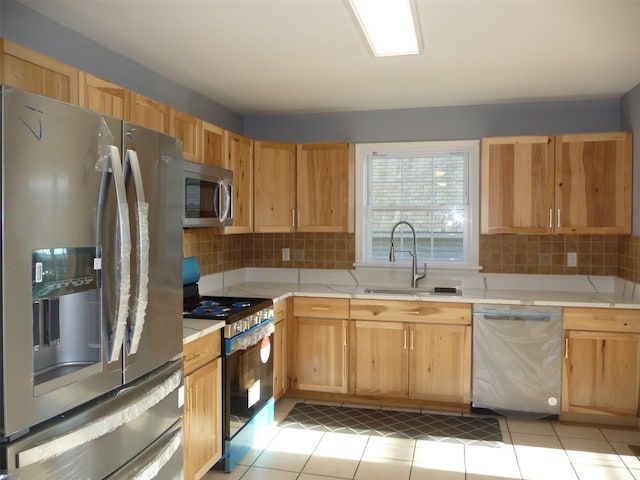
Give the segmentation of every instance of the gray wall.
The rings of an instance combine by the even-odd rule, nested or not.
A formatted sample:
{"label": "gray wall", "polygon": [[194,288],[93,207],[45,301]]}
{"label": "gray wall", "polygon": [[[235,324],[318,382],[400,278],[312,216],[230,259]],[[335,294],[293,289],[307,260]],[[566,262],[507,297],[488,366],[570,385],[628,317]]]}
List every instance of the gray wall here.
{"label": "gray wall", "polygon": [[623,97],[621,103],[621,129],[633,132],[634,143],[633,152],[634,163],[633,174],[633,202],[632,206],[633,222],[633,235],[640,235],[640,83]]}
{"label": "gray wall", "polygon": [[[245,118],[211,99],[206,98],[114,52],[12,0],[0,0],[0,35],[11,40],[127,88],[251,138],[297,143],[331,141],[349,141],[355,143],[401,141],[470,139],[498,135],[543,134],[602,131],[630,130],[634,132],[634,205],[640,205],[640,84],[621,98],[610,98],[595,100],[466,106],[377,111],[341,112],[297,115],[250,116]],[[634,234],[640,234],[640,207],[634,210]]]}
{"label": "gray wall", "polygon": [[24,5],[12,0],[0,0],[0,31],[3,37],[126,88],[211,122],[219,126],[238,133],[243,133],[243,116],[174,82],[111,50],[45,17]]}
{"label": "gray wall", "polygon": [[599,100],[505,104],[396,110],[349,112],[300,115],[245,116],[245,135],[251,138],[297,143],[331,141],[349,141],[355,143],[404,141],[455,140],[480,138],[484,136],[495,136],[533,134],[549,134],[604,131],[616,131],[620,129],[620,98],[610,98]]}

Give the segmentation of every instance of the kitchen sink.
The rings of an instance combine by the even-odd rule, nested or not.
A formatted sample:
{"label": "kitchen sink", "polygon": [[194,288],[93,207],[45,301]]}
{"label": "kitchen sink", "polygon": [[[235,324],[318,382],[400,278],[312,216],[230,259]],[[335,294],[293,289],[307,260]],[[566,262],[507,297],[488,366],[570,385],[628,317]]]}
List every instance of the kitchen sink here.
{"label": "kitchen sink", "polygon": [[425,289],[415,288],[366,288],[363,293],[378,294],[395,294],[399,295],[438,296],[462,296],[462,291],[456,287],[433,287]]}

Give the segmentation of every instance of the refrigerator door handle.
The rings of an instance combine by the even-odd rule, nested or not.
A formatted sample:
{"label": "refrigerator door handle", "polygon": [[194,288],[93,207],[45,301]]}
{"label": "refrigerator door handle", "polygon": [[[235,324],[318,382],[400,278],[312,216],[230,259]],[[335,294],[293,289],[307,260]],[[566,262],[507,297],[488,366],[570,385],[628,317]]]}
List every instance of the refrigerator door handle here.
{"label": "refrigerator door handle", "polygon": [[183,430],[181,426],[173,434],[163,447],[148,464],[143,467],[131,480],[148,480],[155,479],[178,449],[182,446]]}
{"label": "refrigerator door handle", "polygon": [[125,174],[131,169],[136,195],[137,244],[137,284],[131,322],[127,340],[127,352],[131,355],[136,354],[144,326],[148,301],[149,265],[149,249],[150,245],[149,232],[149,204],[145,201],[145,197],[139,161],[136,150],[127,149],[125,156]]}
{"label": "refrigerator door handle", "polygon": [[118,360],[125,335],[129,308],[130,288],[131,283],[130,272],[131,239],[128,206],[120,154],[117,146],[109,145],[108,149],[115,188],[117,204],[117,216],[119,243],[119,255],[117,266],[120,272],[119,284],[117,288],[115,315],[115,323],[110,338],[108,361],[110,363]]}

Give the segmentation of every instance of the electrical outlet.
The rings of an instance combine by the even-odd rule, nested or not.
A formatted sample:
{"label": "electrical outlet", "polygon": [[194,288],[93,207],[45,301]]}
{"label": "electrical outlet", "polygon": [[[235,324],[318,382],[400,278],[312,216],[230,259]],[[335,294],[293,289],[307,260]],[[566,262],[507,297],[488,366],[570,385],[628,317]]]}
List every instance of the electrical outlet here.
{"label": "electrical outlet", "polygon": [[290,261],[290,249],[288,248],[282,248],[282,261]]}
{"label": "electrical outlet", "polygon": [[577,267],[577,253],[575,252],[568,252],[567,255],[567,266],[570,267]]}

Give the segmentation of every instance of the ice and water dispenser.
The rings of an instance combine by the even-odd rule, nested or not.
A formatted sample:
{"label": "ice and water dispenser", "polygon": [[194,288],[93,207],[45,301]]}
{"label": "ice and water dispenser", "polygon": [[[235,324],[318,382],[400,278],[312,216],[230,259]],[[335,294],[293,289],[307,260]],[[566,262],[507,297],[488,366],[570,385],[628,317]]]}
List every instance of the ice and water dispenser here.
{"label": "ice and water dispenser", "polygon": [[40,249],[32,251],[32,284],[34,396],[40,395],[78,380],[101,370],[102,366],[101,277],[101,252],[99,247],[63,247]]}

